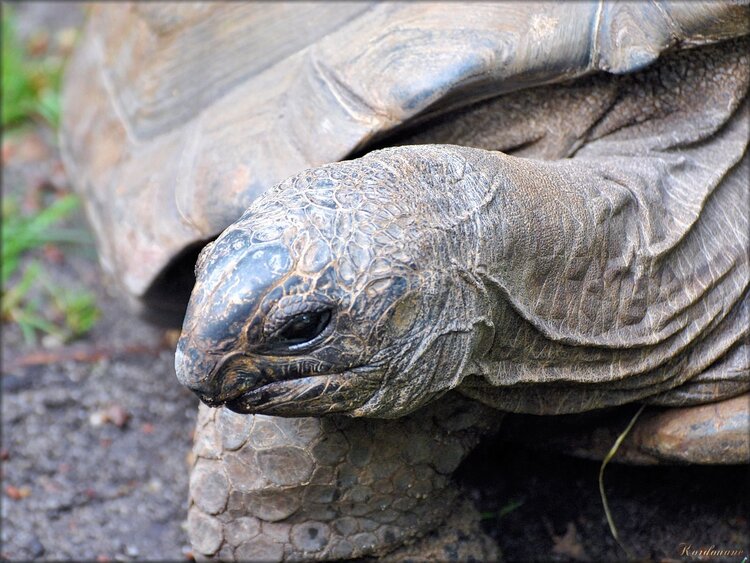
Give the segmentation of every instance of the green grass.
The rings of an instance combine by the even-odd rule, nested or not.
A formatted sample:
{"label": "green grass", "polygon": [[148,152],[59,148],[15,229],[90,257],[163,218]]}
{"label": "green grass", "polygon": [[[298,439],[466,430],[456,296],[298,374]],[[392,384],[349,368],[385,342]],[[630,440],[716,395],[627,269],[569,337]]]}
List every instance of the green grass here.
{"label": "green grass", "polygon": [[56,201],[51,205],[34,215],[29,216],[21,214],[17,201],[12,198],[5,198],[3,202],[2,219],[2,257],[1,277],[3,288],[9,280],[12,274],[17,271],[21,258],[25,252],[42,246],[47,243],[74,242],[81,242],[81,230],[54,228],[55,225],[70,215],[78,206],[78,199],[71,194]]}
{"label": "green grass", "polygon": [[36,214],[23,214],[14,198],[4,198],[2,210],[2,303],[0,311],[3,321],[16,323],[20,328],[27,343],[32,344],[36,342],[37,331],[53,336],[63,343],[86,334],[93,326],[98,318],[99,313],[93,294],[85,290],[56,287],[49,281],[49,275],[39,260],[31,258],[24,260],[25,256],[32,254],[49,244],[92,244],[88,232],[82,229],[64,228],[58,225],[78,209],[79,202],[76,196],[67,195]]}
{"label": "green grass", "polygon": [[[54,286],[40,258],[45,245],[91,245],[91,238],[87,231],[79,228],[68,228],[61,226],[79,207],[79,200],[73,194],[60,198],[47,207],[35,213],[23,213],[16,198],[4,194],[2,202],[1,254],[0,279],[2,283],[2,298],[0,313],[3,322],[12,322],[19,326],[27,344],[34,344],[39,332],[53,336],[62,343],[86,334],[94,325],[99,315],[94,295],[85,289],[76,289]],[[57,129],[60,113],[59,89],[63,59],[58,54],[32,56],[16,36],[13,10],[6,4],[2,5],[2,125],[4,132],[18,130],[35,121]]]}
{"label": "green grass", "polygon": [[52,55],[41,57],[31,57],[24,47],[19,41],[15,32],[13,9],[5,3],[2,9],[2,123],[3,129],[15,128],[31,119],[45,122],[55,129],[59,125],[60,105],[59,89],[62,70],[62,57]]}
{"label": "green grass", "polygon": [[514,511],[520,507],[524,504],[524,500],[512,500],[497,511],[492,511],[482,512],[480,516],[482,520],[494,519],[498,520],[504,517]]}

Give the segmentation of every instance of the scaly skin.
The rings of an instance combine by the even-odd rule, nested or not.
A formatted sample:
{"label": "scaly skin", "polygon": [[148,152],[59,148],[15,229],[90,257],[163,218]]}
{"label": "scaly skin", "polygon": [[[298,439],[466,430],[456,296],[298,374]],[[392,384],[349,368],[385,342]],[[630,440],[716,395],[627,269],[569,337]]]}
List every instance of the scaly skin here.
{"label": "scaly skin", "polygon": [[[222,560],[282,560],[340,559],[389,553],[389,560],[402,556],[392,551],[415,540],[448,519],[461,503],[458,489],[451,484],[450,475],[483,434],[496,430],[501,414],[462,397],[451,395],[412,415],[398,420],[368,420],[343,417],[291,418],[236,414],[226,409],[211,409],[201,406],[194,452],[195,460],[190,482],[191,498],[188,522],[194,549],[203,556],[214,556]],[[452,553],[464,560],[472,554],[477,560],[496,560],[494,544],[480,535],[477,512],[469,504],[452,527],[466,526],[461,542],[455,537],[437,538],[419,547],[420,560],[432,549],[438,561],[452,559]]]}
{"label": "scaly skin", "polygon": [[[446,435],[436,434],[428,413],[457,392],[496,409],[541,414],[573,413],[640,400],[666,404],[694,404],[738,395],[750,387],[747,359],[748,309],[748,71],[743,41],[675,56],[638,75],[615,79],[617,94],[571,148],[571,158],[543,162],[475,148],[425,144],[377,150],[359,159],[306,170],[269,191],[202,253],[176,359],[178,377],[210,405],[224,405],[238,413],[303,417],[340,414],[381,420],[247,418],[244,442],[284,439],[265,452],[243,445],[241,455],[224,444],[199,455],[192,484],[191,535],[199,553],[242,559],[249,548],[270,559],[386,554],[405,537],[417,537],[438,526],[452,497],[448,472],[436,476],[424,465],[413,476],[416,491],[429,482],[422,499],[394,521],[402,536],[367,536],[376,543],[354,546],[353,537],[327,523],[342,517],[375,520],[366,494],[360,496],[348,458],[327,463],[316,445],[345,437],[353,451],[367,447],[410,470],[415,462],[402,459],[414,444],[440,456]],[[320,503],[305,491],[335,483],[341,491]],[[197,432],[201,441],[217,433],[234,441],[233,434],[208,423]],[[457,461],[483,432],[467,427],[468,436]],[[262,424],[275,424],[279,433],[269,435]],[[353,531],[370,534],[361,520]],[[238,538],[255,538],[240,546]]]}
{"label": "scaly skin", "polygon": [[[656,396],[659,402],[703,403],[713,385],[729,396],[748,389],[746,342],[748,319],[748,211],[747,207],[748,69],[740,41],[677,56],[618,85],[621,97],[586,135],[590,140],[569,159],[538,161],[472,148],[441,145],[406,146],[375,151],[362,158],[305,171],[272,188],[202,253],[176,359],[178,377],[210,404],[226,403],[237,412],[306,416],[340,412],[355,416],[390,417],[406,415],[454,388],[504,410],[546,414],[584,411]],[[314,320],[310,336],[292,343],[283,331],[306,314]],[[732,370],[711,370],[723,362],[733,365]]]}

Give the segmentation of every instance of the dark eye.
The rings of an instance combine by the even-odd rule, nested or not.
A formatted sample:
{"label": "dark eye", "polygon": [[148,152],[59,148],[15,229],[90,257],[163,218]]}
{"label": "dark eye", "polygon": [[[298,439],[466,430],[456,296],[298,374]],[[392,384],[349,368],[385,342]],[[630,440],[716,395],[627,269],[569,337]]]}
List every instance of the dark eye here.
{"label": "dark eye", "polygon": [[277,339],[286,345],[291,345],[300,344],[312,340],[323,332],[331,318],[331,310],[324,310],[322,311],[301,313],[291,318],[277,334]]}

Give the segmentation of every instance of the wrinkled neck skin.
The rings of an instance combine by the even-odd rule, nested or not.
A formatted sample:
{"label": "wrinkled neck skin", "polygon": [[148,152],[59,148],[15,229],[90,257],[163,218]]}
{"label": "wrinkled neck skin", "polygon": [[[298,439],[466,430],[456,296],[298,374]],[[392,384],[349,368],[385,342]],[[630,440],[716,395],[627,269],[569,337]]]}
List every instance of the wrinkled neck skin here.
{"label": "wrinkled neck skin", "polygon": [[[695,404],[746,391],[750,383],[745,349],[748,332],[748,222],[747,195],[747,103],[730,122],[721,124],[710,145],[695,145],[677,154],[659,153],[632,158],[610,156],[549,162],[520,159],[497,152],[449,146],[420,146],[387,150],[371,156],[388,163],[405,182],[398,195],[417,218],[407,246],[418,269],[419,328],[386,352],[393,359],[386,384],[355,415],[398,416],[452,388],[500,410],[541,414],[580,412],[650,398],[664,404]],[[725,238],[716,232],[717,224],[729,230]],[[677,192],[685,184],[693,189],[688,195]],[[721,150],[724,158],[717,162],[715,150]]]}
{"label": "wrinkled neck skin", "polygon": [[[383,416],[399,415],[452,388],[500,410],[545,414],[579,412],[649,398],[664,404],[695,404],[746,391],[750,385],[747,359],[749,266],[748,262],[747,153],[747,103],[713,135],[713,147],[697,145],[677,154],[657,153],[634,159],[610,156],[550,162],[516,158],[497,152],[450,146],[420,146],[387,150],[372,156],[393,166],[403,178],[413,178],[398,193],[418,219],[408,246],[419,265],[420,331],[412,331],[389,355],[408,358],[392,364],[387,384],[355,414]],[[715,229],[730,214],[725,239]],[[686,183],[693,191],[671,200]],[[715,150],[722,150],[723,160],[716,161]]]}
{"label": "wrinkled neck skin", "polygon": [[[529,248],[529,239],[549,241],[550,211],[561,203],[549,196],[551,177],[535,163],[501,153],[448,145],[426,145],[387,149],[370,154],[361,161],[377,162],[399,180],[386,190],[381,182],[372,196],[401,207],[410,227],[404,230],[404,248],[415,268],[412,292],[396,306],[399,318],[413,316],[413,324],[401,330],[394,329],[394,323],[384,326],[383,333],[405,335],[391,345],[380,350],[374,359],[390,366],[379,390],[363,406],[350,413],[359,416],[391,417],[405,415],[454,388],[492,406],[505,407],[497,401],[495,388],[504,384],[502,377],[489,382],[483,376],[500,368],[495,358],[499,350],[513,362],[525,362],[524,349],[529,340],[516,338],[522,326],[534,335],[540,335],[513,307],[512,298],[503,282],[508,273],[501,262],[511,257],[532,263],[538,255]],[[492,394],[487,394],[486,384],[492,385]],[[465,379],[472,381],[471,386],[462,385]]]}
{"label": "wrinkled neck skin", "polygon": [[[202,374],[216,373],[212,366],[231,356],[230,367],[222,371],[224,400],[241,387],[253,397],[233,402],[238,411],[301,417],[333,413],[384,418],[404,416],[452,389],[502,410],[547,414],[579,411],[619,404],[667,391],[694,376],[742,339],[742,306],[747,280],[746,237],[714,252],[729,257],[724,266],[709,254],[703,257],[714,269],[694,268],[712,278],[701,284],[702,295],[690,292],[693,270],[678,270],[685,258],[672,252],[686,237],[644,239],[641,212],[620,161],[540,162],[482,150],[451,146],[427,145],[384,149],[357,160],[330,165],[290,178],[258,201],[202,255],[178,353],[178,377],[191,387],[188,364],[202,365]],[[318,347],[290,356],[263,353],[268,323],[280,322],[279,303],[298,303],[325,302],[334,308],[333,326]],[[259,252],[279,267],[272,282],[264,281],[245,298],[236,289],[255,277],[266,279],[267,261],[251,270],[223,265],[222,260],[235,264]],[[207,313],[217,296],[231,292],[230,308],[219,298],[221,313]],[[696,339],[707,344],[700,356],[685,356]],[[250,387],[271,381],[275,383],[256,392]],[[204,390],[215,384],[200,375]],[[220,354],[212,352],[220,332]],[[741,191],[740,183],[728,182],[731,189]],[[232,306],[241,314],[228,319]],[[652,224],[652,231],[671,233]]]}
{"label": "wrinkled neck skin", "polygon": [[462,361],[458,391],[501,410],[542,414],[578,412],[640,400],[667,406],[700,404],[734,396],[750,389],[750,201],[748,140],[750,133],[749,70],[740,53],[747,50],[746,38],[700,51],[679,53],[638,74],[617,79],[618,100],[581,138],[583,144],[571,157],[548,161],[514,158],[500,153],[444,147],[446,160],[455,159],[452,187],[433,181],[427,201],[451,188],[454,200],[433,205],[433,223],[445,231],[450,262],[434,259],[447,271],[461,274],[441,279],[462,297],[452,303],[455,314],[468,301],[462,324],[476,328],[468,356]]}
{"label": "wrinkled neck skin", "polygon": [[[453,389],[498,409],[539,414],[578,412],[644,399],[664,405],[693,404],[726,398],[749,389],[750,198],[748,194],[750,115],[747,93],[750,74],[742,58],[746,41],[674,56],[634,77],[617,78],[617,101],[583,133],[571,158],[543,161],[479,149],[435,144],[399,147],[301,172],[269,191],[202,253],[176,359],[177,376],[210,404],[225,404],[238,412],[302,416],[341,413],[357,416],[396,417],[412,411]],[[285,348],[278,340],[284,326],[302,312],[314,317],[322,329],[307,343]]]}
{"label": "wrinkled neck skin", "polygon": [[376,162],[386,170],[384,177],[395,181],[381,181],[373,190],[371,198],[382,200],[383,206],[401,209],[402,247],[413,269],[410,273],[412,290],[393,305],[380,330],[387,347],[379,344],[371,362],[387,366],[381,385],[368,401],[351,413],[356,416],[396,417],[409,413],[460,385],[464,377],[475,370],[475,360],[485,355],[494,338],[493,302],[476,273],[477,261],[485,250],[480,240],[482,226],[491,227],[486,217],[494,211],[486,208],[489,189],[511,187],[506,178],[496,177],[494,181],[479,169],[484,151],[435,145],[380,150],[362,159]]}

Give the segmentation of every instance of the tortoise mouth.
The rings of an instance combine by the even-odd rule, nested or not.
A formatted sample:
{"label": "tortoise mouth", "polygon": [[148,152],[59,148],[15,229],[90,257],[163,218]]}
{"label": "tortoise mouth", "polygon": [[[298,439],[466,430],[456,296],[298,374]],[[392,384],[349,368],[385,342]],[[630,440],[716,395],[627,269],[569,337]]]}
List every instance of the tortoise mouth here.
{"label": "tortoise mouth", "polygon": [[349,411],[364,403],[372,395],[366,389],[370,386],[361,387],[354,384],[352,372],[347,372],[298,377],[291,379],[272,381],[255,386],[222,403],[230,410],[239,414],[270,414],[280,416],[314,416]]}
{"label": "tortoise mouth", "polygon": [[286,397],[285,403],[291,401],[292,397],[288,397],[291,391],[290,387],[296,386],[296,382],[304,382],[311,379],[323,380],[327,376],[315,376],[313,377],[302,377],[291,380],[275,381],[261,384],[252,388],[225,402],[224,406],[237,413],[244,414],[251,414],[262,413],[274,406],[280,406],[279,403],[282,398]]}
{"label": "tortoise mouth", "polygon": [[347,368],[341,371],[329,373],[306,373],[293,370],[275,369],[241,353],[232,353],[219,360],[202,387],[192,387],[194,391],[208,407],[224,407],[239,414],[271,414],[281,416],[314,416],[351,411],[368,401],[379,388],[383,374],[366,366]]}

